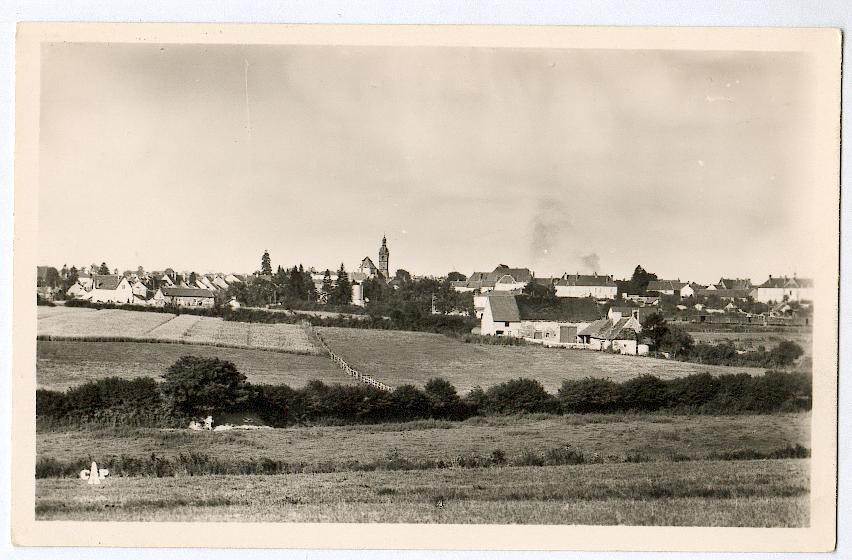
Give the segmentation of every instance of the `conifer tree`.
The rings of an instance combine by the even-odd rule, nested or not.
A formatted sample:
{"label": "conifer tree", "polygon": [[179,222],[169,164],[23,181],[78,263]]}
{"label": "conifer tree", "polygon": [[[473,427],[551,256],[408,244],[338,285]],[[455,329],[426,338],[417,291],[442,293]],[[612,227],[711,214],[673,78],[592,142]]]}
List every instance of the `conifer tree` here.
{"label": "conifer tree", "polygon": [[271,260],[268,251],[265,250],[262,257],[261,262],[261,274],[266,275],[272,275]]}
{"label": "conifer tree", "polygon": [[326,269],[324,276],[322,285],[321,290],[321,295],[322,301],[327,303],[331,303],[332,298],[334,290],[334,286],[331,279],[330,270]]}
{"label": "conifer tree", "polygon": [[349,280],[348,275],[345,270],[343,263],[342,262],[337,273],[337,279],[334,290],[334,303],[338,305],[347,305],[351,303],[352,299],[352,286]]}

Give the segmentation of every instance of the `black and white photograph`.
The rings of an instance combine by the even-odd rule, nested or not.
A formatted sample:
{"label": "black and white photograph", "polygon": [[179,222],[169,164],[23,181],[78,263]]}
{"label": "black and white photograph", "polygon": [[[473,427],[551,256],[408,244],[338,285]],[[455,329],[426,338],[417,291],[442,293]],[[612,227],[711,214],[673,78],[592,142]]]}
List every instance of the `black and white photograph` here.
{"label": "black and white photograph", "polygon": [[28,75],[38,87],[29,117],[17,120],[26,147],[15,206],[30,223],[23,231],[26,271],[15,270],[16,295],[29,319],[16,322],[15,391],[20,440],[33,442],[20,460],[28,487],[23,515],[42,535],[59,522],[130,522],[227,523],[225,531],[256,523],[364,526],[450,526],[614,528],[631,527],[795,529],[833,536],[837,367],[839,35],[835,30],[778,30],[755,34],[702,30],[590,35],[590,30],[447,30],[447,41],[425,30],[272,26],[258,36],[225,26],[187,27],[182,41],[169,26],[89,28],[53,25],[27,44]]}

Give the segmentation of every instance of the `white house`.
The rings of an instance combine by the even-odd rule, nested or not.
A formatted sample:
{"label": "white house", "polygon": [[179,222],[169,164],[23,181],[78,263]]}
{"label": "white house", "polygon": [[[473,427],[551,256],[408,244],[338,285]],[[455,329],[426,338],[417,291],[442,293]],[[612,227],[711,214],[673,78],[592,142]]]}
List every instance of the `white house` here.
{"label": "white house", "polygon": [[163,306],[167,304],[185,307],[213,307],[215,299],[213,291],[204,289],[183,287],[178,287],[162,286],[155,294],[153,298],[154,305]]}
{"label": "white house", "polygon": [[701,285],[694,282],[691,282],[686,284],[680,288],[680,297],[682,298],[695,297],[697,290],[703,290],[707,289],[707,286]]}
{"label": "white house", "polygon": [[488,295],[485,304],[481,321],[481,334],[496,336],[522,336],[520,330],[521,326],[520,313],[514,295],[496,292]]}
{"label": "white house", "polygon": [[146,285],[140,281],[137,280],[136,282],[132,284],[131,288],[134,295],[143,299],[143,300],[147,299],[148,289]]}
{"label": "white house", "polygon": [[755,300],[765,303],[787,301],[813,301],[814,284],[812,279],[779,277],[773,277],[770,275],[767,281],[752,290],[752,294]]}
{"label": "white house", "polygon": [[596,299],[614,299],[617,294],[617,286],[612,277],[607,275],[599,275],[595,273],[591,275],[586,275],[576,274],[572,275],[565,273],[560,279],[556,281],[555,288],[557,297],[576,298],[592,297]]}
{"label": "white house", "polygon": [[88,293],[82,284],[78,281],[68,288],[65,295],[78,299],[83,299],[87,297]]}
{"label": "white house", "polygon": [[93,288],[88,295],[88,299],[94,303],[103,303],[126,304],[132,303],[134,298],[133,290],[127,278],[117,275],[92,275]]}

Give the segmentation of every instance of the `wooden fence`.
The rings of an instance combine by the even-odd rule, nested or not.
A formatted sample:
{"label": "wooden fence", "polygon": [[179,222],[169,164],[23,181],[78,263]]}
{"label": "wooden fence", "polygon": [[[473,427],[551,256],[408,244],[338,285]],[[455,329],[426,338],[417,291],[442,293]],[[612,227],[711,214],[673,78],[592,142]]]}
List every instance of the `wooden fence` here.
{"label": "wooden fence", "polygon": [[308,321],[302,321],[301,323],[307,334],[309,339],[314,341],[324,352],[328,354],[331,360],[335,363],[347,374],[359,381],[377,388],[384,391],[390,392],[395,389],[388,385],[375,380],[372,376],[362,373],[349,365],[345,360],[330,349],[318,331]]}

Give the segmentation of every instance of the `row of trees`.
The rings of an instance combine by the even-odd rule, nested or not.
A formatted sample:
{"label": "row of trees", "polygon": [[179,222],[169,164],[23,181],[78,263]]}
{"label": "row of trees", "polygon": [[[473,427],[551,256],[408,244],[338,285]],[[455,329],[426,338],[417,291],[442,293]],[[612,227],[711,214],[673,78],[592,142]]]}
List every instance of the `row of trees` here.
{"label": "row of trees", "polygon": [[462,398],[451,383],[441,378],[430,379],[422,389],[411,385],[403,385],[388,393],[366,385],[330,385],[314,380],[299,390],[283,385],[251,385],[232,363],[214,358],[184,356],[171,366],[159,384],[150,378],[125,379],[109,378],[79,386],[64,392],[37,390],[36,414],[43,420],[103,420],[117,422],[145,421],[157,424],[179,425],[190,418],[232,412],[254,412],[273,427],[326,420],[351,423],[370,423],[388,421],[406,421],[426,418],[461,420],[472,416],[526,413],[609,413],[631,411],[657,411],[722,413],[791,411],[810,408],[811,377],[803,372],[768,372],[764,375],[730,374],[715,376],[706,373],[670,380],[645,375],[619,383],[606,379],[589,378],[564,381],[557,394],[551,394],[536,380],[520,378],[499,383],[486,389],[475,388]]}

